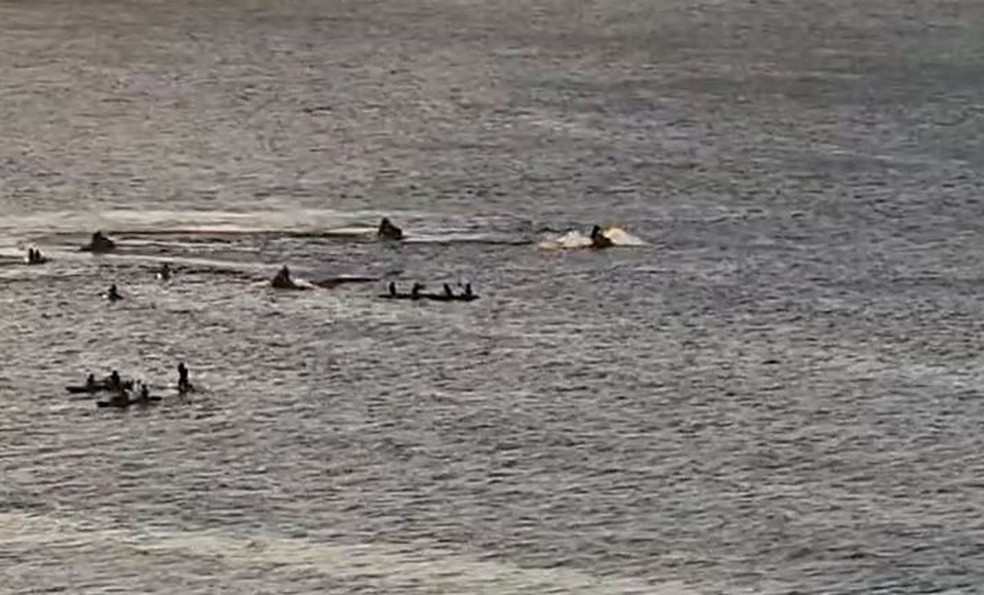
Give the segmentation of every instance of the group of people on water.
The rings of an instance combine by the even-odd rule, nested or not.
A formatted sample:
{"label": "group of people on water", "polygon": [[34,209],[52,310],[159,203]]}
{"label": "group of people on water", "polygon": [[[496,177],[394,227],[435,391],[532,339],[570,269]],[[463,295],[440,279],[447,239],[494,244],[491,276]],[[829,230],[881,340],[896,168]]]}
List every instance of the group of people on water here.
{"label": "group of people on water", "polygon": [[[414,300],[421,297],[468,300],[476,298],[471,291],[470,284],[465,284],[463,294],[456,295],[448,284],[444,284],[444,294],[424,296],[421,292],[424,288],[423,284],[415,283],[407,296]],[[116,249],[116,243],[105,235],[102,231],[97,231],[92,234],[89,243],[81,247],[81,251],[100,253],[110,252]],[[403,240],[404,232],[387,217],[382,217],[377,230],[377,237],[389,240]],[[274,289],[299,289],[307,286],[299,285],[292,279],[290,270],[285,264],[273,278],[270,283]],[[595,225],[590,232],[590,248],[601,249],[612,247],[614,243],[599,225]],[[39,264],[47,260],[38,249],[32,247],[28,249],[27,260],[28,264]],[[169,281],[173,274],[170,264],[164,262],[156,273],[157,280]],[[107,300],[115,302],[123,299],[116,285],[112,284],[104,295]],[[391,283],[389,287],[389,297],[404,297],[396,291],[395,283]]]}
{"label": "group of people on water", "polygon": [[[87,376],[85,387],[85,392],[94,393],[105,391],[112,394],[107,401],[99,401],[100,406],[106,406],[123,407],[131,404],[148,403],[160,399],[150,395],[149,386],[143,382],[123,381],[117,370],[112,370],[109,376],[102,381],[97,381],[92,373]],[[194,390],[189,380],[189,371],[183,362],[179,362],[177,369],[179,376],[177,386],[179,394],[184,395]],[[81,389],[69,387],[71,391],[77,392]],[[129,393],[136,387],[133,396]]]}
{"label": "group of people on water", "polygon": [[435,298],[445,298],[451,300],[455,299],[468,300],[472,299],[476,297],[472,290],[471,283],[459,284],[457,285],[464,288],[461,294],[455,294],[449,283],[443,283],[443,294],[429,295],[420,293],[427,287],[419,282],[412,283],[410,294],[401,294],[398,290],[397,286],[395,282],[390,282],[388,286],[388,296],[392,298],[403,297],[409,297],[410,299]]}

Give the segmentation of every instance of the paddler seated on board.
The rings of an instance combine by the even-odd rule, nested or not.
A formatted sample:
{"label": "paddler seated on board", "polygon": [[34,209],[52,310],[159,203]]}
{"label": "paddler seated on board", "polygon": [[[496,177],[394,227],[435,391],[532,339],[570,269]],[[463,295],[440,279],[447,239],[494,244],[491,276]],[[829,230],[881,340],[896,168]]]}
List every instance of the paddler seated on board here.
{"label": "paddler seated on board", "polygon": [[448,283],[444,283],[443,287],[444,293],[445,296],[451,298],[449,297],[454,297],[453,291]]}
{"label": "paddler seated on board", "polygon": [[92,236],[90,243],[80,249],[83,251],[98,252],[108,252],[114,250],[116,246],[114,242],[107,237],[100,231],[96,231]]}
{"label": "paddler seated on board", "polygon": [[424,285],[417,282],[415,282],[411,289],[411,299],[419,299],[421,290],[424,289]]}
{"label": "paddler seated on board", "polygon": [[602,228],[596,224],[590,233],[591,247],[597,249],[608,248],[614,245],[611,239],[604,235]]}
{"label": "paddler seated on board", "polygon": [[296,287],[295,283],[292,281],[289,268],[285,265],[284,265],[272,280],[270,285],[274,288],[283,289],[290,289]]}
{"label": "paddler seated on board", "polygon": [[383,217],[379,225],[377,233],[378,236],[385,239],[399,240],[403,238],[403,233],[401,229],[393,224],[387,217]]}
{"label": "paddler seated on board", "polygon": [[124,298],[119,294],[116,284],[112,284],[106,294],[106,299],[112,301],[116,301]]}
{"label": "paddler seated on board", "polygon": [[113,391],[122,391],[123,389],[121,378],[116,370],[112,370],[106,387]]}
{"label": "paddler seated on board", "polygon": [[395,282],[391,281],[388,286],[389,296],[392,297],[396,297],[397,295],[397,290]]}
{"label": "paddler seated on board", "polygon": [[87,377],[85,385],[87,389],[91,391],[96,389],[97,385],[95,379],[94,374],[90,373]]}
{"label": "paddler seated on board", "polygon": [[169,263],[163,263],[161,267],[157,273],[157,278],[163,281],[167,281],[171,279],[172,273]]}

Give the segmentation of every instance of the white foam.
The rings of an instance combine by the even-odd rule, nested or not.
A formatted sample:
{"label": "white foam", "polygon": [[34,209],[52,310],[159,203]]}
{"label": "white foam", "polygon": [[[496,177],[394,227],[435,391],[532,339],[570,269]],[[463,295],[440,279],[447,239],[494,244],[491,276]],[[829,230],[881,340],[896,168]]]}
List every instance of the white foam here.
{"label": "white foam", "polygon": [[[590,248],[592,244],[591,238],[577,230],[572,230],[556,238],[545,240],[539,243],[538,247],[545,249],[577,249]],[[642,239],[629,233],[623,229],[618,227],[611,227],[603,230],[603,235],[612,241],[615,246],[642,246],[647,244]]]}

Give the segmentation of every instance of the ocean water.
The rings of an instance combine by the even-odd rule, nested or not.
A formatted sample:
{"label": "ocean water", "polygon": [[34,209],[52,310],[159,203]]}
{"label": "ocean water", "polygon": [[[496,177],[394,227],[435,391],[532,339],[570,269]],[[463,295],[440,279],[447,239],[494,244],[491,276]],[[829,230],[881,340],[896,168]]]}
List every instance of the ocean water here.
{"label": "ocean water", "polygon": [[[977,593],[984,589],[984,359],[982,355],[984,103],[984,4],[970,1],[370,0],[0,2],[0,593],[518,593],[759,594]],[[163,399],[157,406],[108,411],[63,389],[113,369],[148,382]],[[388,283],[471,284],[481,299],[466,304],[378,299]],[[615,228],[620,245],[602,252],[575,248],[594,223]],[[266,282],[285,263],[315,290],[277,293]],[[118,253],[98,256],[75,250],[98,228],[119,242]],[[383,215],[404,228],[403,243],[377,242],[372,232]],[[182,400],[174,389],[177,362],[186,361],[199,391]],[[32,244],[52,259],[39,267],[19,262]],[[176,269],[171,283],[156,282],[153,271],[165,261]],[[99,296],[113,282],[126,299],[110,304]]]}

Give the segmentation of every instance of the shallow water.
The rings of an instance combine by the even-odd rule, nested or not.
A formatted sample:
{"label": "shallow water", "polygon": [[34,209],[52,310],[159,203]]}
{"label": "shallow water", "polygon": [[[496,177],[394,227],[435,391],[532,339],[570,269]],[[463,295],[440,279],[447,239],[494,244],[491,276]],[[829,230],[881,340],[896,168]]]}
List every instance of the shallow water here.
{"label": "shallow water", "polygon": [[[972,593],[984,582],[981,438],[981,223],[983,5],[971,2],[599,2],[296,1],[226,2],[205,8],[191,2],[0,3],[0,345],[0,564],[0,592],[285,593]],[[108,412],[62,388],[113,369],[145,379],[165,400],[157,407]],[[401,285],[470,282],[481,299],[467,304],[379,300],[389,280]],[[619,228],[639,241],[605,251],[542,249],[539,244],[597,224]],[[285,263],[305,281],[360,280],[308,291],[275,293],[265,282]],[[116,255],[77,253],[94,229],[103,229],[121,244]],[[182,401],[174,391],[176,362],[187,361],[200,391]],[[371,231],[384,214],[405,229],[405,243],[376,242]],[[18,264],[29,244],[53,258],[41,267]],[[157,283],[152,272],[165,261],[176,268],[171,283]],[[98,295],[117,283],[126,299],[110,305]]]}

